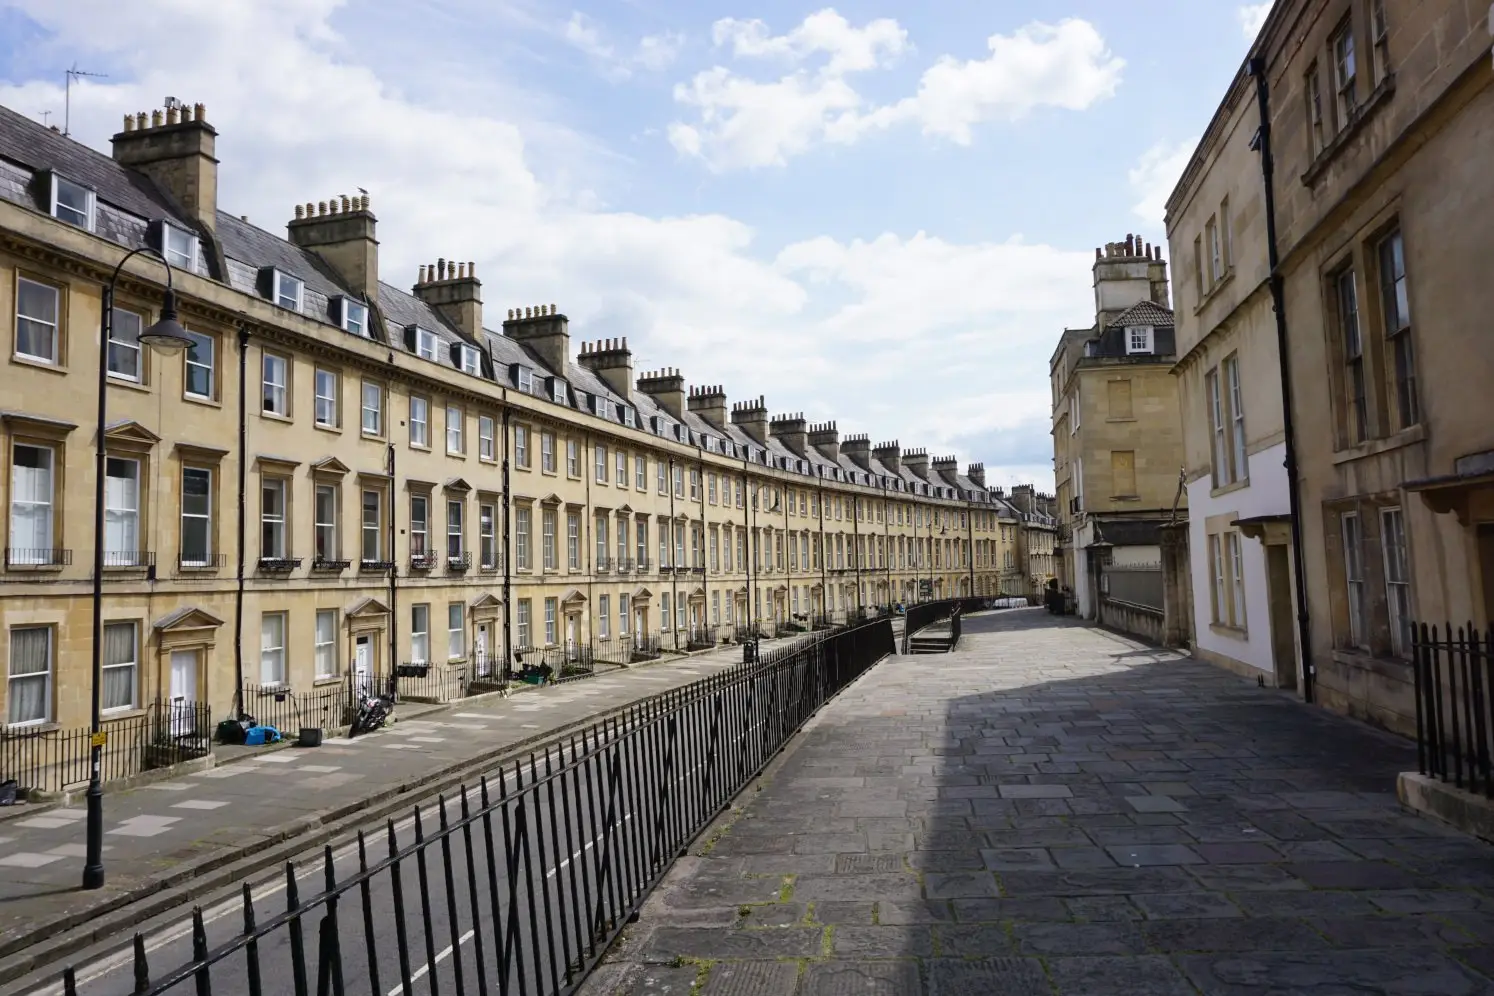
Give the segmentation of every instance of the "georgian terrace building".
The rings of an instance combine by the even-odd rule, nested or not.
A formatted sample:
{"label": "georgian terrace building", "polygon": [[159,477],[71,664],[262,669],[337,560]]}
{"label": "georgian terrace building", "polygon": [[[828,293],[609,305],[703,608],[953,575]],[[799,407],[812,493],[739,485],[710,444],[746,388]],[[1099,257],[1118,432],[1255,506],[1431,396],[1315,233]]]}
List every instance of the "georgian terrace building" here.
{"label": "georgian terrace building", "polygon": [[486,667],[533,647],[660,641],[666,649],[849,615],[898,601],[997,591],[1018,513],[986,489],[982,470],[840,432],[797,415],[770,417],[763,398],[731,404],[720,387],[689,387],[673,368],[636,376],[626,339],[571,344],[567,319],[553,304],[505,308],[499,330],[485,325],[480,281],[471,262],[426,265],[409,293],[380,280],[376,222],[366,195],[296,206],[284,239],[217,209],[216,133],[199,104],[127,117],[108,157],[0,107],[0,305],[6,346],[0,366],[0,487],[5,507],[0,639],[7,727],[82,726],[89,716],[96,388],[103,285],[126,251],[149,244],[168,258],[191,349],[169,358],[142,349],[137,334],[158,319],[165,285],[161,263],[142,254],[125,266],[116,293],[107,365],[103,690],[106,719],[132,716],[157,699],[200,700],[225,715],[242,686],[308,689],[409,662]]}

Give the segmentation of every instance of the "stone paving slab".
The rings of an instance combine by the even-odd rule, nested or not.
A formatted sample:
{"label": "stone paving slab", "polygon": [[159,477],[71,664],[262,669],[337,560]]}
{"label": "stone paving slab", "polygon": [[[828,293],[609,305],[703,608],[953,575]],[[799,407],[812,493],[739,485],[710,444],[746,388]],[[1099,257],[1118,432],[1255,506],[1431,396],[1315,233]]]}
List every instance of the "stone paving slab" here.
{"label": "stone paving slab", "polygon": [[937,659],[890,658],[825,708],[744,805],[675,867],[582,992],[587,996],[622,996],[658,992],[663,969],[679,993],[759,993],[769,996],[1032,994],[1087,996],[1292,993],[1494,994],[1494,848],[1400,809],[1394,794],[1397,773],[1415,766],[1414,746],[1187,657],[1153,649],[1037,610],[967,618],[959,651]]}

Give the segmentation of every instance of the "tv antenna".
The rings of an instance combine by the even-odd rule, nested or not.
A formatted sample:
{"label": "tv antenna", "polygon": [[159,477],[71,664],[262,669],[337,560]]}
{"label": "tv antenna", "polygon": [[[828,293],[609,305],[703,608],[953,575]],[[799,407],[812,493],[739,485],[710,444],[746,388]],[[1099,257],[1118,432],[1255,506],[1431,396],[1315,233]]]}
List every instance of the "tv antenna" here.
{"label": "tv antenna", "polygon": [[67,138],[70,134],[70,92],[74,79],[86,77],[95,78],[107,78],[107,74],[96,73],[80,70],[75,62],[72,68],[65,71],[65,111],[63,135]]}

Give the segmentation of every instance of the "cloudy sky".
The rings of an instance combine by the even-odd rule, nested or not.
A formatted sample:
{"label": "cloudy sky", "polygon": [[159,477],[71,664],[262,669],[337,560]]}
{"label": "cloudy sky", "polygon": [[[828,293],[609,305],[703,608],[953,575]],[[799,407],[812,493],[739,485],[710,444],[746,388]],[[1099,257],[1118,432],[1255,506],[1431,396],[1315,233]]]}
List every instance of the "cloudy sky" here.
{"label": "cloudy sky", "polygon": [[1134,232],[1161,241],[1161,206],[1270,4],[1229,0],[1157,0],[1138,6],[1088,0],[942,0],[934,4],[846,1],[832,6],[768,0],[275,0],[0,0],[0,102],[24,114],[61,119],[65,67],[108,74],[73,88],[72,135],[103,151],[124,113],[160,107],[166,95],[204,104],[219,134],[220,206],[281,234],[295,204],[367,188],[380,224],[382,276],[409,287],[419,264],[441,257],[477,261],[490,321],[509,306],[555,301],[571,319],[574,338],[628,335],[638,369],[676,365],[691,383],[723,383],[732,398],[765,395],[769,409],[837,420],[840,429],[985,462],[990,483],[1052,482],[1047,361],[1061,328],[1091,323],[1093,247]]}

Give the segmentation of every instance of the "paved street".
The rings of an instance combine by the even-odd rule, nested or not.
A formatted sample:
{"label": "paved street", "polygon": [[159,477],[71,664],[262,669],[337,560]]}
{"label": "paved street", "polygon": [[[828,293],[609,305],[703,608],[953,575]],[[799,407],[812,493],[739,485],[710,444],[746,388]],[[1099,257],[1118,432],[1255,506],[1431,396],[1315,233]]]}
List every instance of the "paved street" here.
{"label": "paved street", "polygon": [[584,990],[586,996],[655,993],[780,996],[945,994],[1132,994],[1384,993],[1450,996],[1494,991],[1494,848],[1400,810],[1393,794],[1396,773],[1415,768],[1414,745],[1315,709],[1206,665],[1029,609],[967,619],[957,654],[887,660],[822,711],[726,832],[709,833],[673,871]]}
{"label": "paved street", "polygon": [[431,711],[427,706],[420,718],[403,720],[383,731],[351,741],[330,739],[320,749],[285,748],[134,790],[106,793],[105,858],[110,883],[103,892],[85,893],[77,888],[84,848],[84,809],[55,808],[0,821],[0,933],[24,930],[47,917],[88,908],[141,883],[172,872],[183,860],[233,853],[262,837],[266,830],[337,807],[353,805],[373,793],[455,765],[505,744],[520,742],[724,670],[741,661],[741,648],[731,647],[713,653],[614,672],[578,682]]}

